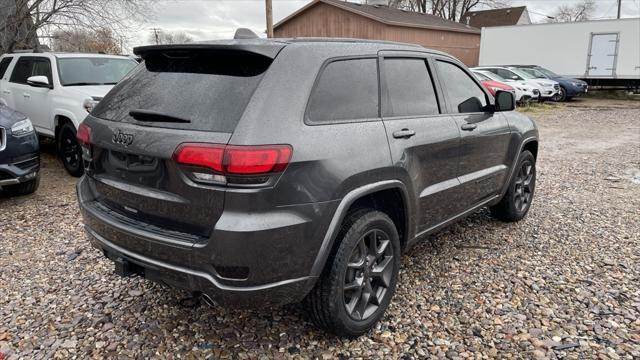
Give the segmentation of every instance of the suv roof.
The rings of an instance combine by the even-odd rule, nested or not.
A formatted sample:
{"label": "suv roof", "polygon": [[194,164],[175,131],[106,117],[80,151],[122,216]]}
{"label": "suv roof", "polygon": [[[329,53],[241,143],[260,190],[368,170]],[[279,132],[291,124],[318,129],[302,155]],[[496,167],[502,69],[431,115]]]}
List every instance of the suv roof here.
{"label": "suv roof", "polygon": [[152,45],[142,46],[134,48],[134,54],[143,56],[144,54],[155,51],[170,50],[184,50],[233,48],[237,50],[244,50],[256,53],[273,58],[286,46],[301,44],[312,46],[343,46],[347,44],[350,46],[358,46],[372,50],[391,50],[420,51],[447,57],[451,58],[451,55],[436,50],[425,48],[419,45],[399,42],[377,40],[346,38],[302,37],[294,38],[254,39],[213,40],[183,44],[159,45]]}

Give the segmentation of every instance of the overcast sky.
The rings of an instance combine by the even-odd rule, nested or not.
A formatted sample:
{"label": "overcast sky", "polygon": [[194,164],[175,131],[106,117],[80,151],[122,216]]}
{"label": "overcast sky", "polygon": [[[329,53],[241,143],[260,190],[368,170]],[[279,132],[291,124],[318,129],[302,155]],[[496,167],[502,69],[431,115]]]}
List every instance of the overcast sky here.
{"label": "overcast sky", "polygon": [[[232,37],[237,27],[245,27],[253,30],[257,33],[263,33],[265,29],[265,13],[264,0],[156,0],[154,15],[140,31],[130,35],[129,43],[131,47],[148,43],[152,26],[169,31],[184,31],[196,40],[220,39]],[[576,3],[581,0],[510,0],[512,6],[527,5],[533,22],[542,22],[547,14],[551,15],[559,5]],[[273,0],[274,22],[278,21],[310,2],[312,0]],[[596,18],[616,18],[616,0],[595,0],[597,4]],[[622,17],[640,17],[640,0],[622,0]]]}

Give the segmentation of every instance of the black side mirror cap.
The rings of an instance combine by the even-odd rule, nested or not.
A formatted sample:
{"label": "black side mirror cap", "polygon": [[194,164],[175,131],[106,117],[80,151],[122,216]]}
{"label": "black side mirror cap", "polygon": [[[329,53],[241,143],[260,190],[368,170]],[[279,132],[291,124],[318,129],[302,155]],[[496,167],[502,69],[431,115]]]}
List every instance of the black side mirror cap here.
{"label": "black side mirror cap", "polygon": [[509,111],[513,111],[516,106],[515,97],[513,93],[509,91],[497,90],[495,98],[495,111],[500,112]]}

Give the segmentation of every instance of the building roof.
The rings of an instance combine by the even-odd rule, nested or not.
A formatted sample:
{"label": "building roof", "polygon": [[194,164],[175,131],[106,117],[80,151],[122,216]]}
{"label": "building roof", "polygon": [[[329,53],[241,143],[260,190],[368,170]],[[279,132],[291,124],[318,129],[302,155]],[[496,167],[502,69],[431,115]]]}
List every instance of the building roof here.
{"label": "building roof", "polygon": [[467,17],[469,17],[469,25],[478,28],[494,26],[516,25],[524,12],[526,11],[526,6],[522,6],[520,7],[513,7],[487,10],[473,11],[469,11],[462,15],[460,19],[460,23],[467,24]]}
{"label": "building roof", "polygon": [[373,20],[389,25],[411,27],[458,32],[475,33],[480,33],[479,29],[461,23],[450,21],[434,15],[402,10],[379,5],[368,5],[337,0],[315,0],[297,11],[293,13],[274,25],[274,28],[281,26],[290,20],[306,11],[308,9],[321,3],[336,7]]}

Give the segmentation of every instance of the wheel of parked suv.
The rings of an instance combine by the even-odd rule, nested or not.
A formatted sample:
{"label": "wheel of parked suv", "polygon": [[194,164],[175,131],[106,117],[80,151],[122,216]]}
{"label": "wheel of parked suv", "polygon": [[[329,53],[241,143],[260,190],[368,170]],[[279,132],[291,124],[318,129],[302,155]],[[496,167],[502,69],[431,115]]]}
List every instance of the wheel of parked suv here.
{"label": "wheel of parked suv", "polygon": [[393,221],[384,213],[371,209],[361,209],[348,215],[336,239],[336,245],[317,284],[304,301],[312,321],[318,326],[338,335],[356,337],[369,331],[383,315],[387,308],[395,291],[401,255],[399,237]]}
{"label": "wheel of parked suv", "polygon": [[510,222],[518,221],[525,217],[530,208],[534,195],[536,175],[535,158],[531,152],[526,150],[521,153],[512,179],[507,192],[498,204],[490,208],[492,215],[501,220]]}
{"label": "wheel of parked suv", "polygon": [[84,171],[81,147],[77,141],[76,136],[76,130],[72,123],[65,123],[60,130],[58,136],[58,147],[59,155],[67,172],[74,177],[78,177],[82,175]]}
{"label": "wheel of parked suv", "polygon": [[558,93],[555,96],[554,94],[553,100],[557,102],[562,102],[566,100],[566,90],[561,86]]}
{"label": "wheel of parked suv", "polygon": [[5,191],[11,196],[15,196],[26,195],[34,193],[38,189],[40,180],[39,175],[36,179],[14,185],[4,186],[3,189]]}

